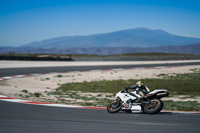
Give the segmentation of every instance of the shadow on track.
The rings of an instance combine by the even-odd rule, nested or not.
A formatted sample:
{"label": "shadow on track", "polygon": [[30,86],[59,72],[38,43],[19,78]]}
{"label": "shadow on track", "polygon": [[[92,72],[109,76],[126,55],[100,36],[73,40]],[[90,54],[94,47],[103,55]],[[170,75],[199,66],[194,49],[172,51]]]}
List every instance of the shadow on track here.
{"label": "shadow on track", "polygon": [[[146,114],[142,112],[138,112],[126,111],[122,111],[118,112],[118,113],[123,114],[132,114],[145,115],[174,115],[174,113],[169,111],[166,111],[160,112],[156,114]],[[116,113],[116,114],[117,114],[117,113]]]}

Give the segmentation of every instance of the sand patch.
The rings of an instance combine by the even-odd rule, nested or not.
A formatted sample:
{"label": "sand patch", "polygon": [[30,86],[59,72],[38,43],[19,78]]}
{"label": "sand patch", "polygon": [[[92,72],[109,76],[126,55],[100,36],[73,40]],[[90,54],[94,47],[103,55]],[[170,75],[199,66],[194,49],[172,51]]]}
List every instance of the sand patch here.
{"label": "sand patch", "polygon": [[[169,75],[178,74],[191,73],[193,68],[194,69],[196,68],[200,69],[200,65],[195,65],[197,66],[186,66],[167,68],[162,68],[140,69],[121,70],[107,71],[100,71],[84,72],[58,73],[42,75],[38,75],[29,77],[16,78],[2,81],[0,81],[0,94],[8,96],[15,98],[19,98],[28,100],[41,101],[41,102],[46,101],[52,102],[53,101],[59,100],[59,96],[57,97],[53,95],[47,95],[47,93],[52,91],[59,87],[59,85],[66,83],[72,83],[96,81],[107,80],[117,80],[121,79],[126,80],[131,79],[152,78],[161,78],[157,75],[164,74]],[[78,95],[84,97],[97,97],[98,95],[102,98],[106,98],[106,95],[113,95],[111,94],[88,94],[78,93],[75,95]],[[180,100],[185,101],[182,99],[179,97],[174,98],[168,98],[168,100],[172,100],[176,101]],[[25,94],[24,90],[25,90],[29,91],[27,92],[33,94],[33,96],[27,96],[23,95]],[[200,102],[200,98],[196,98],[194,99],[191,98],[186,100],[192,100]],[[67,100],[72,101],[75,100],[71,97],[67,97],[63,100]],[[37,92],[40,96],[41,97],[37,97]],[[75,101],[78,102],[82,102],[80,99],[79,101]]]}

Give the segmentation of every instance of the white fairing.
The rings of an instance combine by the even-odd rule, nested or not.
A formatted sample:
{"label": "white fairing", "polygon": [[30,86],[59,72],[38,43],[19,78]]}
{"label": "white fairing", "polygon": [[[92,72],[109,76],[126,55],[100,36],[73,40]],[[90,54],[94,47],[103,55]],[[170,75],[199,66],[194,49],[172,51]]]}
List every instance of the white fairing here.
{"label": "white fairing", "polygon": [[[137,98],[133,96],[128,93],[121,93],[121,91],[116,94],[116,98],[119,97],[120,97],[123,103],[127,103],[125,102],[130,99],[134,100]],[[142,112],[141,106],[139,105],[132,105],[131,110],[133,112]],[[130,92],[136,95],[138,97],[142,97],[138,94],[136,94],[136,91],[132,91],[134,92]]]}
{"label": "white fairing", "polygon": [[[137,98],[133,96],[128,93],[121,93],[121,91],[116,94],[116,99],[118,97],[122,98],[120,99],[125,102],[130,99],[134,100]],[[139,97],[142,97],[138,94],[136,94],[136,91],[132,91],[134,92],[130,92],[132,93]]]}

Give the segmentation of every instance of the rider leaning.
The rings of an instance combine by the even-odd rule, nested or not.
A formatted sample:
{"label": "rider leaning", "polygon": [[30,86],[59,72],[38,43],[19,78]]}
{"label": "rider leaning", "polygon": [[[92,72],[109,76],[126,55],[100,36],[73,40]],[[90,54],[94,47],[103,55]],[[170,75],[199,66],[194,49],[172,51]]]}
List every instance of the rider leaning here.
{"label": "rider leaning", "polygon": [[126,89],[127,92],[129,89],[136,89],[136,93],[140,95],[141,96],[140,99],[145,98],[146,94],[150,92],[150,89],[146,86],[145,86],[143,81],[139,81],[135,84],[137,85],[133,85],[129,87],[124,88]]}

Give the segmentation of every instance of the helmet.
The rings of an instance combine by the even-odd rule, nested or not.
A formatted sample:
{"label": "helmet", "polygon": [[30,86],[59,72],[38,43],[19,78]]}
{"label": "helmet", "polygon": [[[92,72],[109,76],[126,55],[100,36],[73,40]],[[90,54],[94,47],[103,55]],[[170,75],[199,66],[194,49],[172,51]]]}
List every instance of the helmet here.
{"label": "helmet", "polygon": [[143,81],[139,81],[135,84],[139,87],[140,87],[145,84],[144,83]]}

